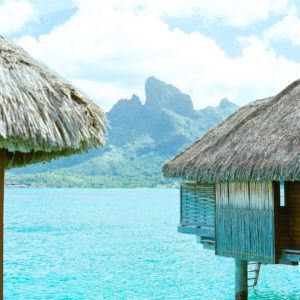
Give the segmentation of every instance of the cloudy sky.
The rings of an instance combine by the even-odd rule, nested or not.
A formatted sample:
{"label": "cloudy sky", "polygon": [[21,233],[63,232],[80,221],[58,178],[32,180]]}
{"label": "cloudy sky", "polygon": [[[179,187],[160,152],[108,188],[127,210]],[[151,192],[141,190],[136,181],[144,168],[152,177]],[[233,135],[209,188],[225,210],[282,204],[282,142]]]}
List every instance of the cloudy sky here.
{"label": "cloudy sky", "polygon": [[78,87],[107,111],[119,98],[130,98],[133,93],[144,99],[144,82],[151,75],[176,86],[182,91],[192,96],[195,108],[218,104],[221,99],[225,97],[240,105],[255,99],[274,95],[295,79],[300,78],[300,5],[295,5],[299,1],[278,0],[111,0],[0,0],[0,33],[17,42],[35,57],[43,61]]}

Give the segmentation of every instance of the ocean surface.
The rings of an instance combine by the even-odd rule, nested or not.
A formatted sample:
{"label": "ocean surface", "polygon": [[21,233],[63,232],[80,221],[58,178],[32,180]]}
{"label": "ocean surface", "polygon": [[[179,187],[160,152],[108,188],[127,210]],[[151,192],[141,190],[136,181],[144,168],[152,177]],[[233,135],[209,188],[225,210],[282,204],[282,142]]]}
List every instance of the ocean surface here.
{"label": "ocean surface", "polygon": [[[179,215],[179,191],[164,189],[110,189],[104,190],[88,189],[7,189],[5,193],[5,299],[85,299],[234,299],[234,259],[213,256],[213,251],[204,250],[201,244],[197,244],[195,236],[176,233]],[[300,299],[300,267],[263,265],[257,288],[249,290],[249,299]]]}

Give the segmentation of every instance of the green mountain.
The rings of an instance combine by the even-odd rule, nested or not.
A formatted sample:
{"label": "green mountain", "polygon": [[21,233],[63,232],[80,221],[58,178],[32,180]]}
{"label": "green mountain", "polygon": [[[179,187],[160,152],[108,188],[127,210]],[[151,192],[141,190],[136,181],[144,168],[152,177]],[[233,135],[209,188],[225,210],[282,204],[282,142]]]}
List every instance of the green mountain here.
{"label": "green mountain", "polygon": [[110,126],[106,148],[93,150],[83,156],[75,155],[69,158],[65,158],[44,164],[39,164],[13,170],[7,172],[7,185],[24,184],[37,187],[152,187],[165,185],[172,186],[177,183],[173,180],[163,178],[161,170],[162,164],[196,140],[206,132],[236,110],[238,106],[223,98],[218,107],[209,107],[199,110],[194,109],[190,96],[183,94],[180,90],[153,77],[149,77],[146,82],[145,88],[146,98],[145,105],[141,102],[138,96],[133,95],[131,99],[120,99],[107,114]]}

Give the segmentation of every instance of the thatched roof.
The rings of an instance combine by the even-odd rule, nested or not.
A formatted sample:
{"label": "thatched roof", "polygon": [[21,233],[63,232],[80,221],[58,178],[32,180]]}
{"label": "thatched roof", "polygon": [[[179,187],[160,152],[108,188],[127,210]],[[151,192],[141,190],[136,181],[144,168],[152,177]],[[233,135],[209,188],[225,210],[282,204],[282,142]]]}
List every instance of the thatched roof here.
{"label": "thatched roof", "polygon": [[15,45],[0,35],[0,148],[7,149],[6,169],[42,161],[47,161],[60,156],[66,156],[76,153],[81,153],[98,146],[103,146],[104,142],[106,119],[102,110],[64,79],[33,58],[21,48]]}
{"label": "thatched roof", "polygon": [[163,172],[166,177],[179,177],[189,180],[203,182],[238,181],[300,180],[300,80],[297,80],[281,92],[275,97],[255,101],[241,108],[185,150],[163,166]]}

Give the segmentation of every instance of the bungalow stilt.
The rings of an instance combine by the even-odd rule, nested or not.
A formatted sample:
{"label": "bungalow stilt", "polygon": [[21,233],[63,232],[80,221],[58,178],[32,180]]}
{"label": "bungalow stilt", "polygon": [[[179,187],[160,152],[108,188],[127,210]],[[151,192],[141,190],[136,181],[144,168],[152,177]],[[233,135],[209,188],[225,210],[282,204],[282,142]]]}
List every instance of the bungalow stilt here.
{"label": "bungalow stilt", "polygon": [[244,260],[236,259],[235,260],[235,298],[239,300],[242,300],[247,299],[248,295],[248,262]]}

